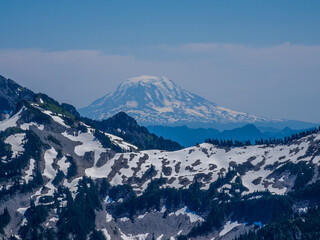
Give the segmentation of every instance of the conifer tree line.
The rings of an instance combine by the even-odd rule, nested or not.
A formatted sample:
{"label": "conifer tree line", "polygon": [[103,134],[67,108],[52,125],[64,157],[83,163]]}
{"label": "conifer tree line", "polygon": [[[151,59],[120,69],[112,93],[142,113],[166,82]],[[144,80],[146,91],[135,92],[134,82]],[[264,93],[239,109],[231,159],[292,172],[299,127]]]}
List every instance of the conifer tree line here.
{"label": "conifer tree line", "polygon": [[[254,146],[255,145],[263,145],[263,144],[267,145],[271,145],[286,144],[298,139],[300,139],[309,135],[312,134],[318,133],[320,130],[320,125],[319,127],[311,129],[306,130],[298,133],[292,134],[291,136],[287,136],[283,138],[274,138],[255,140]],[[239,140],[227,139],[210,138],[205,140],[206,143],[209,143],[215,145],[219,147],[238,147],[249,146],[253,145],[250,140],[240,141]]]}

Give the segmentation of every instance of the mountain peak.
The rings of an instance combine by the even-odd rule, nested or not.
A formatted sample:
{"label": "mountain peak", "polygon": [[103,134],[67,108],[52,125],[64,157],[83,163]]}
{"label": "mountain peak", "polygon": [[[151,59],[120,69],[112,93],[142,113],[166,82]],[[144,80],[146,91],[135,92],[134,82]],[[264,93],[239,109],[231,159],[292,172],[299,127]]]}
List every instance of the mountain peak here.
{"label": "mountain peak", "polygon": [[6,113],[9,113],[14,111],[17,103],[23,100],[32,100],[35,94],[32,91],[25,88],[21,86],[12,80],[4,77],[0,75],[0,120],[2,120],[6,118]]}
{"label": "mountain peak", "polygon": [[162,77],[147,75],[142,75],[140,76],[129,78],[126,80],[125,79],[125,83],[147,83],[154,82],[171,81],[166,77]]}
{"label": "mountain peak", "polygon": [[263,120],[263,118],[258,117],[244,113],[238,112],[221,107],[214,103],[188,91],[182,88],[166,77],[162,77],[144,75],[136,77],[130,78],[121,83],[115,91],[97,100],[87,107],[78,110],[83,115],[95,119],[104,119],[110,117],[118,112],[123,111],[134,117],[140,124],[147,125],[161,125],[199,123],[235,123],[239,122],[246,123],[252,123]]}
{"label": "mountain peak", "polygon": [[168,78],[163,76],[162,77],[147,75],[143,75],[139,76],[127,79],[123,82],[120,84],[118,88],[122,88],[135,87],[142,86],[147,88],[150,87],[156,87],[160,89],[167,89],[174,90],[172,89],[177,88],[179,87],[175,85],[175,83]]}

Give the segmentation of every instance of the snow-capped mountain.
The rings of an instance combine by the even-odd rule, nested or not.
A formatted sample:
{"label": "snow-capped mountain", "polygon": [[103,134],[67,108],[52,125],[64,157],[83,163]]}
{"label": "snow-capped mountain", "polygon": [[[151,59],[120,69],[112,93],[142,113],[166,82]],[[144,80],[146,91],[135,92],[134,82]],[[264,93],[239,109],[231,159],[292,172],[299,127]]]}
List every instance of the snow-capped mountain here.
{"label": "snow-capped mountain", "polygon": [[290,226],[294,224],[293,217],[298,216],[299,227],[293,227],[289,229],[291,235],[296,233],[300,228],[319,229],[309,224],[317,224],[316,218],[304,214],[320,210],[312,207],[320,204],[320,129],[315,129],[282,142],[264,142],[259,145],[249,145],[238,147],[206,143],[174,151],[154,149],[144,150],[118,136],[126,137],[126,131],[138,132],[137,137],[130,135],[130,139],[138,143],[137,138],[145,138],[145,142],[155,141],[164,142],[162,138],[153,138],[146,131],[122,113],[104,122],[94,121],[80,117],[70,105],[63,105],[43,94],[31,94],[33,99],[20,101],[14,106],[15,110],[0,122],[0,238],[9,239],[105,239],[110,240],[193,239],[202,240],[206,239],[227,240],[232,239],[252,229],[257,229],[281,219],[290,221]]}
{"label": "snow-capped mountain", "polygon": [[87,107],[78,110],[83,115],[95,119],[105,119],[115,114],[120,111],[123,111],[134,117],[140,124],[147,125],[166,125],[178,123],[191,123],[195,122],[204,123],[210,123],[214,122],[225,123],[251,123],[265,121],[268,119],[244,113],[231,110],[220,106],[195,94],[183,89],[172,81],[165,77],[148,76],[144,75],[137,77],[128,79],[119,85],[115,91],[95,101]]}
{"label": "snow-capped mountain", "polygon": [[[38,95],[37,101],[22,106],[18,112],[0,123],[0,147],[4,146],[5,151],[0,151],[0,199],[1,207],[7,210],[11,217],[10,224],[5,225],[4,238],[14,234],[16,239],[30,239],[35,234],[51,231],[53,235],[68,234],[74,239],[83,239],[79,236],[91,235],[91,239],[160,239],[175,238],[181,235],[197,236],[198,226],[207,225],[211,204],[215,204],[230,211],[220,220],[222,225],[215,225],[207,230],[208,235],[192,239],[212,239],[227,240],[247,231],[257,225],[267,224],[274,218],[269,208],[277,207],[277,197],[273,198],[269,194],[282,196],[302,189],[308,185],[313,186],[319,178],[318,171],[320,160],[320,132],[311,134],[285,144],[236,147],[220,147],[207,143],[176,151],[140,150],[135,146],[112,134],[100,131],[76,118],[68,112],[57,112],[46,108],[61,109],[56,104],[53,108],[44,96]],[[232,204],[263,204],[265,217],[258,212],[237,215],[229,206],[232,199]],[[89,221],[91,227],[86,230],[73,232],[74,217],[79,221],[79,227]],[[205,197],[194,202],[194,191],[198,191],[197,195]],[[103,238],[95,238],[93,233],[100,233]],[[86,219],[86,214],[93,214],[93,218]],[[212,203],[203,205],[199,200]],[[306,210],[311,204],[303,205]],[[256,223],[249,220],[256,219]],[[161,188],[156,187],[159,183]]]}

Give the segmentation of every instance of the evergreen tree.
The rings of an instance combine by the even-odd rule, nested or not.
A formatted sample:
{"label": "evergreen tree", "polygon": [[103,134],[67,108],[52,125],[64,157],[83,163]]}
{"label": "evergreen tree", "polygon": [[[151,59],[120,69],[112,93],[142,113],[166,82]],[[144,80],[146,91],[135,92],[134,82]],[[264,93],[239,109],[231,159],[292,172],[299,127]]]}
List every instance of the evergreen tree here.
{"label": "evergreen tree", "polygon": [[3,234],[4,232],[4,228],[8,225],[11,220],[11,218],[7,208],[4,208],[3,212],[0,216],[0,233]]}

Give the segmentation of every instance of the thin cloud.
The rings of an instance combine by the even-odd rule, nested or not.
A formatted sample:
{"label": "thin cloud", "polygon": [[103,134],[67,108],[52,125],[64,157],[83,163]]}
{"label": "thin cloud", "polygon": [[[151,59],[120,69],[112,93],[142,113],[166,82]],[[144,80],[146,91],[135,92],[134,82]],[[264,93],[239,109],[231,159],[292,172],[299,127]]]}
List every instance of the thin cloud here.
{"label": "thin cloud", "polygon": [[238,44],[232,44],[212,43],[189,43],[191,44],[172,45],[168,45],[162,44],[164,45],[153,46],[152,48],[170,52],[181,53],[196,53],[200,54],[207,53],[212,51],[221,50],[230,50],[234,49],[245,48],[245,46]]}

